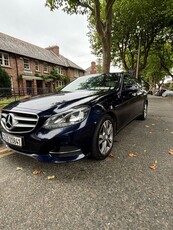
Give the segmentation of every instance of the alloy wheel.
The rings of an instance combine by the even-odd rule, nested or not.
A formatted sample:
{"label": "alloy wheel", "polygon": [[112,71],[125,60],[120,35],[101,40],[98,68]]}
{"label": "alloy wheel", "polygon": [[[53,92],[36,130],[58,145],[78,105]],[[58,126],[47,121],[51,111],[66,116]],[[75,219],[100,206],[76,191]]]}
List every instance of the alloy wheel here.
{"label": "alloy wheel", "polygon": [[109,120],[105,120],[100,129],[99,135],[98,138],[98,146],[100,153],[100,154],[105,155],[107,154],[112,147],[113,143],[113,125],[111,121]]}

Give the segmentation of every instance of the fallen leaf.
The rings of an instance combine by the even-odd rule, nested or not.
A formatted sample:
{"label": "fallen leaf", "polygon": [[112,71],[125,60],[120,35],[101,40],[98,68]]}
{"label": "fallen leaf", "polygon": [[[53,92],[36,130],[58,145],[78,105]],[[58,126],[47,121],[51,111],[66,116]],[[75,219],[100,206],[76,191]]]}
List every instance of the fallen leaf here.
{"label": "fallen leaf", "polygon": [[169,152],[169,154],[173,155],[173,149],[170,149]]}
{"label": "fallen leaf", "polygon": [[53,176],[48,176],[47,179],[50,180],[55,179],[55,175],[51,175]]}
{"label": "fallen leaf", "polygon": [[41,170],[35,169],[32,173],[35,175],[37,175],[41,174]]}
{"label": "fallen leaf", "polygon": [[111,152],[109,155],[110,158],[114,158],[114,156]]}
{"label": "fallen leaf", "polygon": [[157,169],[157,165],[153,165],[149,167],[150,169],[155,170]]}
{"label": "fallen leaf", "polygon": [[129,153],[129,155],[128,153],[129,157],[136,157],[138,155],[134,153]]}
{"label": "fallen leaf", "polygon": [[16,170],[17,171],[23,170],[23,168],[21,167],[17,167]]}

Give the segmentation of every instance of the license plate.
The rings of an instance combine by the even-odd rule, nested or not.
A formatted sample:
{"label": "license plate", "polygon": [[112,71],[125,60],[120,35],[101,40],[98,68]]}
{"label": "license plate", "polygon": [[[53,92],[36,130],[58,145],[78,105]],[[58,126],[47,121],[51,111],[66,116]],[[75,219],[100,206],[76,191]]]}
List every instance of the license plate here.
{"label": "license plate", "polygon": [[22,147],[22,138],[21,137],[17,137],[13,135],[4,133],[2,133],[2,139],[6,142],[13,145]]}

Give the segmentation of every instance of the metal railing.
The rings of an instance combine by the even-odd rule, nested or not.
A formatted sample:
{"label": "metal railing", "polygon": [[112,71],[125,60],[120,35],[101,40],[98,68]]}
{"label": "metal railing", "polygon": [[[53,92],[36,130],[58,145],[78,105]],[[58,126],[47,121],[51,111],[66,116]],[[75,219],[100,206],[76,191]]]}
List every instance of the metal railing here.
{"label": "metal railing", "polygon": [[3,107],[11,102],[24,98],[26,98],[38,95],[47,94],[55,92],[55,90],[52,91],[50,88],[37,88],[37,90],[31,87],[26,87],[28,88],[22,88],[18,89],[12,88],[0,88],[0,109],[4,108]]}

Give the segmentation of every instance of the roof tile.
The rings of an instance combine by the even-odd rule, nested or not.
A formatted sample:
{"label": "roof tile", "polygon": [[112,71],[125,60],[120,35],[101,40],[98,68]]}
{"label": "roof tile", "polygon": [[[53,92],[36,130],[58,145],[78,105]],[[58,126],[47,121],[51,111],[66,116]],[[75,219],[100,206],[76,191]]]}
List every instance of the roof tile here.
{"label": "roof tile", "polygon": [[28,57],[43,61],[59,65],[61,66],[75,68],[84,71],[83,69],[68,59],[64,57],[61,55],[58,56],[51,51],[48,50],[32,44],[21,40],[10,36],[0,32],[0,50],[17,54],[27,57]]}

